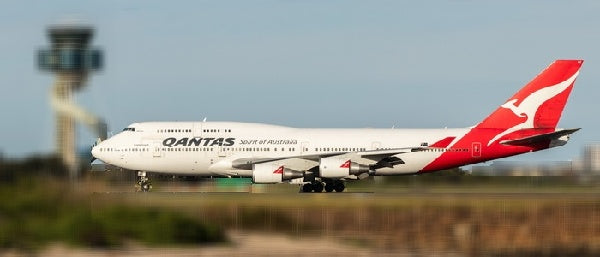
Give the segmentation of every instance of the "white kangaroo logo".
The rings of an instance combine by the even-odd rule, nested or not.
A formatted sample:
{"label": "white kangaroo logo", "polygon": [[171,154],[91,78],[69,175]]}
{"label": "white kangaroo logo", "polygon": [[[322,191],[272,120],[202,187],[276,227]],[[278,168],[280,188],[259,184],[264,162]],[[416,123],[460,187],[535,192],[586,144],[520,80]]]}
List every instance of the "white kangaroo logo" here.
{"label": "white kangaroo logo", "polygon": [[526,121],[523,122],[512,127],[497,135],[488,142],[488,146],[503,136],[523,128],[534,128],[534,118],[538,108],[548,100],[563,92],[565,90],[571,85],[580,72],[578,71],[568,79],[555,85],[542,88],[526,97],[518,106],[514,106],[518,99],[513,99],[506,102],[506,103],[500,106],[503,108],[510,109],[517,117],[527,117]]}

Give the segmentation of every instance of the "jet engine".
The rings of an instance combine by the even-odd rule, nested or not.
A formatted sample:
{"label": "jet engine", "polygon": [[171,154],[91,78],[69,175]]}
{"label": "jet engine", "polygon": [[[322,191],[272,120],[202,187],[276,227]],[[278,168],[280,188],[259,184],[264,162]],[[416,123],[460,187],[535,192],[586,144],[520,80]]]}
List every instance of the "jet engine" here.
{"label": "jet engine", "polygon": [[321,158],[319,168],[321,177],[330,178],[342,178],[346,177],[350,175],[359,175],[370,171],[369,165],[359,164],[350,160],[340,158],[332,157],[327,158]]}
{"label": "jet engine", "polygon": [[279,183],[283,181],[298,178],[305,176],[303,172],[290,169],[286,168],[283,166],[273,163],[262,163],[260,164],[254,164],[253,167],[252,179],[254,183]]}

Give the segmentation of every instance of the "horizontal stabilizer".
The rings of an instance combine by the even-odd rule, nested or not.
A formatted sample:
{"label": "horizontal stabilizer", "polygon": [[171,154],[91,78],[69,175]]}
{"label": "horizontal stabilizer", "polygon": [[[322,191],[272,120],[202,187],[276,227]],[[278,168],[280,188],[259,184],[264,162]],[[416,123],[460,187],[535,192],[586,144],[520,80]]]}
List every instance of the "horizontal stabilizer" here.
{"label": "horizontal stabilizer", "polygon": [[574,129],[566,129],[557,131],[550,133],[542,134],[528,137],[512,140],[505,140],[499,143],[504,145],[523,146],[531,145],[540,142],[550,140],[554,140],[564,136],[569,135],[581,129],[579,127]]}

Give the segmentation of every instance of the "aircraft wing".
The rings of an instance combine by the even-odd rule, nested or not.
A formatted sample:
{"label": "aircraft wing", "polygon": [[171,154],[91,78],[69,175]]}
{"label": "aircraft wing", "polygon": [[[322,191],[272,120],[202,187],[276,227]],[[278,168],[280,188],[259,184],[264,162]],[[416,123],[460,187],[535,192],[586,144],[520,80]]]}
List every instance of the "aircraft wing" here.
{"label": "aircraft wing", "polygon": [[[337,153],[318,154],[312,155],[302,155],[290,156],[274,158],[242,158],[236,159],[232,161],[232,168],[250,170],[254,164],[259,164],[263,163],[276,162],[284,166],[292,166],[291,169],[302,170],[307,170],[311,168],[319,165],[320,158],[324,158],[344,154],[344,153],[335,152]],[[298,165],[299,160],[305,160],[304,165]],[[305,167],[297,167],[299,166],[307,166]]]}
{"label": "aircraft wing", "polygon": [[408,147],[406,148],[398,148],[381,150],[377,150],[353,152],[332,152],[319,154],[290,156],[274,158],[240,158],[232,161],[232,168],[250,170],[254,164],[268,163],[273,162],[287,167],[291,169],[300,170],[308,170],[319,165],[320,159],[323,158],[338,156],[341,158],[348,158],[361,164],[370,165],[375,169],[386,167],[392,167],[398,164],[404,164],[401,158],[394,156],[399,154],[417,151],[421,151],[429,147]]}
{"label": "aircraft wing", "polygon": [[394,155],[411,152],[418,151],[424,149],[426,149],[426,147],[411,147],[407,148],[398,148],[382,150],[375,150],[359,152],[356,152],[356,155],[360,156],[362,158],[371,159],[369,160],[377,161]]}

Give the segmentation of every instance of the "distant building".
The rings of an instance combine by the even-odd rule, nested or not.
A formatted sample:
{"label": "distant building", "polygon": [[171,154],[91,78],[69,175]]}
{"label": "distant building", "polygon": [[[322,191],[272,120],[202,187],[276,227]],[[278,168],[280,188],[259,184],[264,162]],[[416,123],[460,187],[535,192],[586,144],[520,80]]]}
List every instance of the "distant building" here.
{"label": "distant building", "polygon": [[591,144],[587,145],[584,147],[583,156],[583,172],[589,175],[600,175],[600,144],[596,143],[597,144]]}
{"label": "distant building", "polygon": [[562,161],[546,162],[542,164],[536,164],[524,162],[508,161],[495,161],[490,165],[473,166],[471,170],[471,174],[477,176],[572,176],[580,176],[584,177],[591,176],[600,176],[600,143],[593,143],[585,146],[581,157],[571,161]]}

